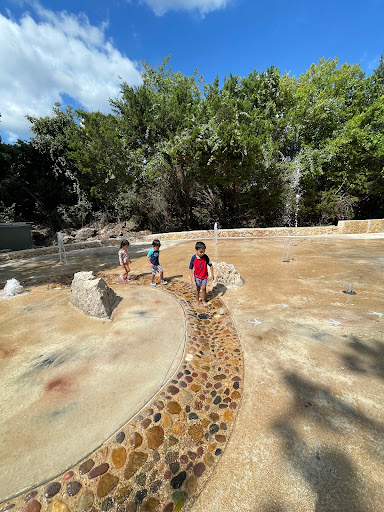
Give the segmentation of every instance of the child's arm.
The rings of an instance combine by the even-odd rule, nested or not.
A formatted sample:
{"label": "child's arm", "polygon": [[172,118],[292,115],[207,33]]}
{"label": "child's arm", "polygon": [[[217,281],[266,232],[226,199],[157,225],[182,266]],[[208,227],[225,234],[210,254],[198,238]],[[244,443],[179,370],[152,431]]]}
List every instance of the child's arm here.
{"label": "child's arm", "polygon": [[206,255],[207,264],[210,268],[211,278],[212,282],[214,279],[214,275],[213,266],[211,262],[210,261],[209,257],[206,254],[205,257]]}
{"label": "child's arm", "polygon": [[194,283],[194,257],[192,257],[190,263],[189,268],[190,278],[192,283]]}
{"label": "child's arm", "polygon": [[154,249],[150,249],[150,250],[147,255],[147,259],[149,264],[150,264],[151,267],[153,267],[153,264],[151,262],[150,257],[154,251],[152,250]]}

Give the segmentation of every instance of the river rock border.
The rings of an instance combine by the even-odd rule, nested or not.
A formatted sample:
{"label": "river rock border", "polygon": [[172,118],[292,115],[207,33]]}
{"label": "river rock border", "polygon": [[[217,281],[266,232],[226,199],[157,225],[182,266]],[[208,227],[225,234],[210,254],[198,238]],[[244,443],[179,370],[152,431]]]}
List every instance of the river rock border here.
{"label": "river rock border", "polygon": [[[220,298],[211,295],[207,308],[196,308],[194,304],[194,286],[183,282],[173,281],[156,293],[166,292],[174,296],[183,308],[186,317],[187,335],[184,356],[175,374],[168,382],[137,415],[93,453],[69,470],[50,481],[3,503],[0,512],[11,510],[26,512],[93,512],[113,510],[120,512],[175,512],[179,510],[189,510],[219,462],[233,429],[243,392],[243,357],[238,335],[229,312]],[[117,275],[100,273],[97,277],[103,277],[108,284],[117,284]],[[129,285],[148,285],[148,280],[139,277]]]}

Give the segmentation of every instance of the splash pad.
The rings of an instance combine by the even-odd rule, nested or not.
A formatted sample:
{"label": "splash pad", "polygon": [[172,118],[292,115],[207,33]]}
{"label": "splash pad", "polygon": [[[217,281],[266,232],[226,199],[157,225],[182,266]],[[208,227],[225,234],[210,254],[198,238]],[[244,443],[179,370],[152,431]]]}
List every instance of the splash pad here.
{"label": "splash pad", "polygon": [[[301,505],[310,510],[320,506],[327,510],[357,509],[372,512],[379,509],[384,493],[380,470],[380,454],[375,447],[380,446],[382,426],[381,373],[382,291],[383,239],[339,238],[297,240],[294,263],[287,265],[281,260],[281,243],[277,240],[220,240],[216,250],[207,239],[207,254],[216,260],[234,263],[246,280],[244,286],[237,290],[228,290],[220,297],[229,308],[235,324],[228,325],[226,337],[236,327],[245,349],[246,386],[234,432],[222,459],[215,451],[221,450],[215,435],[229,437],[228,430],[209,433],[212,420],[207,413],[209,441],[204,437],[191,448],[191,458],[183,452],[179,472],[174,475],[168,460],[154,482],[161,482],[161,490],[172,489],[177,501],[168,502],[160,510],[173,510],[185,495],[193,496],[193,488],[209,471],[208,463],[221,459],[214,476],[205,481],[205,486],[191,509],[197,512],[283,508],[298,509]],[[195,243],[190,240],[167,249],[165,243],[162,258],[167,271],[181,281],[188,281],[187,265]],[[65,481],[58,479],[60,490],[51,498],[44,498],[44,493],[56,489],[47,485],[33,498],[46,507],[62,501],[75,510],[80,500],[89,496],[83,486],[75,498],[67,497]],[[142,509],[157,507],[150,483],[144,484],[139,470],[133,477],[136,490],[122,503],[128,507],[142,499]],[[99,472],[109,465],[107,473],[95,478],[103,482],[117,482],[110,477],[120,479],[111,495],[116,507],[115,494],[121,496],[124,478],[114,467],[109,451],[106,457],[92,459]],[[196,319],[196,329],[212,329],[204,324],[227,318],[226,310],[216,306],[210,310],[198,310],[196,314],[211,314],[209,319]],[[182,428],[171,414],[173,425],[165,429],[174,438],[167,438],[167,453],[179,452],[180,437],[172,431]],[[192,416],[184,410],[186,423],[184,437],[190,440],[189,427],[200,422],[201,412],[194,410]],[[134,257],[133,270],[146,271],[143,248]],[[187,369],[193,381],[186,386],[205,384],[200,370]],[[201,345],[194,353],[187,351],[184,364],[194,362],[205,349]],[[171,395],[166,388],[160,401],[180,402],[181,392]],[[104,266],[111,254],[111,265],[115,266],[115,248],[107,248],[102,260]],[[151,422],[161,414],[161,423],[169,411],[153,407]],[[148,436],[141,424],[147,417],[143,410],[143,418],[134,428],[145,440]],[[341,293],[350,281],[359,293],[355,296]],[[109,497],[99,499],[95,488],[94,505],[107,507]],[[226,411],[216,404],[219,420],[214,423],[220,428]],[[130,441],[126,439],[121,447],[130,452]],[[188,496],[181,510],[191,510]],[[193,310],[184,311],[193,323]],[[82,481],[77,471],[70,480]],[[161,458],[165,453],[163,445],[157,451]],[[146,464],[162,465],[147,458]],[[120,449],[116,438],[112,451]],[[209,301],[217,300],[210,290]],[[216,446],[211,453],[208,448],[214,442]],[[134,452],[144,451],[139,446]],[[123,475],[128,461],[121,471]]]}

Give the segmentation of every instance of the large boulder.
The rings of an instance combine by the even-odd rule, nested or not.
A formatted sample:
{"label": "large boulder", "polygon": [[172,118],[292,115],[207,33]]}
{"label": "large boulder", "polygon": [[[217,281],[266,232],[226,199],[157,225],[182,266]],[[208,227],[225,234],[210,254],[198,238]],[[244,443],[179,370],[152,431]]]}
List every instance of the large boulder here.
{"label": "large boulder", "polygon": [[243,280],[241,276],[233,264],[229,264],[225,262],[212,262],[214,270],[214,278],[215,276],[214,284],[224,285],[226,288],[230,288],[237,287],[243,285]]}
{"label": "large boulder", "polygon": [[75,239],[78,241],[85,241],[96,236],[96,229],[86,227],[79,230],[74,233]]}
{"label": "large boulder", "polygon": [[114,291],[108,286],[102,278],[96,278],[91,271],[89,272],[79,272],[75,274],[71,286],[71,291],[70,300],[72,304],[83,311],[86,315],[93,316],[100,318],[111,318],[114,310],[118,303],[118,298]]}
{"label": "large boulder", "polygon": [[74,236],[63,233],[62,236],[62,240],[64,244],[74,243],[73,242],[75,241],[75,237]]}

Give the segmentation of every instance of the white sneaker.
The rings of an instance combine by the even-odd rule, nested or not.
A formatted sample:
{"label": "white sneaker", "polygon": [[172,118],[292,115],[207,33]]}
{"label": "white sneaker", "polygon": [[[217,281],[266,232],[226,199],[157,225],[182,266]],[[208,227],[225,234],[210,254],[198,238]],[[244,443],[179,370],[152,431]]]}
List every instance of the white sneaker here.
{"label": "white sneaker", "polygon": [[152,281],[150,283],[151,286],[156,286],[156,283]]}
{"label": "white sneaker", "polygon": [[163,280],[159,283],[163,285],[165,285],[169,283],[165,280]]}

